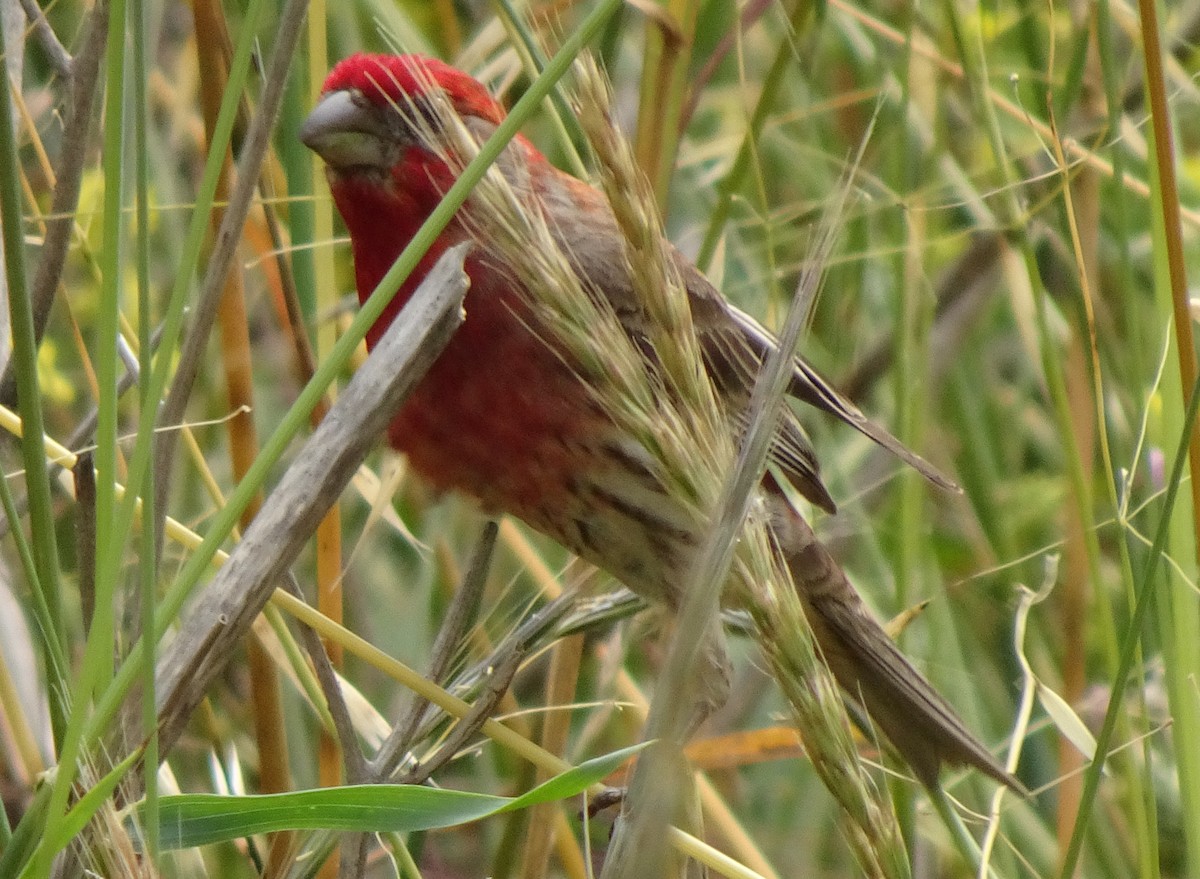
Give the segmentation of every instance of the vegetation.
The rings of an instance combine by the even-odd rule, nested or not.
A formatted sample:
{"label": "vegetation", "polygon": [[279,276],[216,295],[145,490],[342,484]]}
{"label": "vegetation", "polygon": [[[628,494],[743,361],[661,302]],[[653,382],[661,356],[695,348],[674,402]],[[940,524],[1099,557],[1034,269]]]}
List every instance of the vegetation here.
{"label": "vegetation", "polygon": [[[790,710],[744,620],[733,616],[734,697],[690,745],[707,844],[671,837],[724,876],[858,876],[874,868],[893,876],[1200,876],[1200,729],[1197,549],[1200,544],[1196,370],[1187,277],[1197,227],[1194,9],[1119,6],[869,5],[665,0],[659,3],[314,3],[170,3],[62,0],[3,31],[11,88],[0,101],[0,192],[13,353],[0,391],[5,521],[0,589],[0,875],[144,876],[358,875],[383,876],[583,876],[602,862],[613,813],[581,820],[581,800],[636,744],[670,644],[670,621],[513,520],[492,528],[466,498],[435,496],[378,443],[359,468],[348,440],[304,443],[363,359],[349,252],[317,161],[295,136],[333,62],[355,50],[422,51],[445,58],[490,84],[508,106],[533,89],[550,91],[521,130],[560,166],[588,175],[594,153],[570,105],[581,85],[551,60],[591,52],[612,82],[614,108],[674,241],[742,308],[778,328],[803,278],[825,272],[801,350],[869,413],[963,486],[943,493],[838,423],[803,413],[839,515],[812,514],[813,526],[917,663],[997,753],[1019,752],[1025,801],[968,772],[944,774],[947,799],[930,795],[866,733],[856,742],[886,820],[903,833],[903,857],[871,848],[822,785],[790,726]],[[241,565],[219,570],[243,532],[263,566],[253,585]],[[271,599],[246,638],[226,647],[212,621],[246,626]],[[386,777],[431,787],[349,786]],[[203,603],[221,585],[236,608]],[[238,794],[237,803],[176,796]]]}

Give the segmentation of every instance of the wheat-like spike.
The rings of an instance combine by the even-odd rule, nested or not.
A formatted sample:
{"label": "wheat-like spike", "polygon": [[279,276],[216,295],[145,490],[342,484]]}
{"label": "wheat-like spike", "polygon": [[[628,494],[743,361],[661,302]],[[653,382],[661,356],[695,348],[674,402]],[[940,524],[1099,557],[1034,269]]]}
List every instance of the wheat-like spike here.
{"label": "wheat-like spike", "polygon": [[[729,427],[722,422],[695,345],[684,290],[660,240],[659,270],[643,269],[661,279],[646,285],[664,288],[666,272],[673,272],[677,316],[673,325],[687,327],[676,336],[661,330],[653,341],[655,352],[674,352],[683,336],[693,340],[683,348],[693,360],[689,369],[654,367],[636,346],[601,291],[587,289],[550,226],[530,183],[523,153],[518,145],[510,145],[476,187],[458,218],[484,252],[497,256],[496,270],[510,272],[529,295],[529,304],[551,337],[551,348],[562,352],[601,406],[648,453],[646,461],[681,504],[692,511],[693,525],[707,520],[720,488],[720,475],[727,470],[734,453]],[[477,152],[480,138],[491,131],[475,131],[453,109],[432,83],[424,92],[421,105],[395,106],[440,159],[459,172]],[[686,362],[683,354],[674,354],[673,360]]]}
{"label": "wheat-like spike", "polygon": [[694,411],[696,418],[714,422],[710,430],[727,435],[727,429],[703,364],[684,284],[671,250],[662,232],[662,223],[649,182],[639,168],[630,145],[612,119],[610,85],[591,55],[583,55],[576,61],[577,87],[577,107],[580,121],[598,159],[600,181],[626,243],[626,251],[634,286],[649,316],[647,333],[673,391]]}

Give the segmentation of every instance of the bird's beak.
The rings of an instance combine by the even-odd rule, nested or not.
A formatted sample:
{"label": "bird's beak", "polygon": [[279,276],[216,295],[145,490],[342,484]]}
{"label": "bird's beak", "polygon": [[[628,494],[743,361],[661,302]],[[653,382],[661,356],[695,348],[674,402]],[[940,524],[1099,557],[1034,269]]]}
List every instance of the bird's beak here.
{"label": "bird's beak", "polygon": [[369,105],[362,105],[356,101],[354,93],[342,90],[324,95],[300,128],[299,138],[305,145],[320,155],[330,167],[340,171],[360,168],[389,169],[396,159],[397,146],[394,133],[379,110]]}

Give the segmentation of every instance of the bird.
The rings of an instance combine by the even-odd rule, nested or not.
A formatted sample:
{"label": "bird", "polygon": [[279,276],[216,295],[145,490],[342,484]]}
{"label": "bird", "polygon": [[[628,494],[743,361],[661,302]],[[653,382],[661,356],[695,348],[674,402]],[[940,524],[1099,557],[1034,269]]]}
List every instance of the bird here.
{"label": "bird", "polygon": [[[518,274],[478,236],[483,207],[466,204],[442,231],[366,336],[372,347],[440,256],[462,240],[476,243],[464,266],[470,279],[465,321],[399,411],[387,432],[388,441],[435,490],[466,493],[490,513],[510,514],[607,572],[641,596],[677,609],[686,586],[687,560],[702,535],[694,519],[680,512],[636,437],[628,435],[589,386],[588,370],[557,343]],[[364,302],[457,177],[445,112],[482,141],[505,119],[505,109],[477,79],[431,56],[358,53],[335,64],[299,138],[323,159],[332,197],[349,233],[357,290]],[[1016,791],[1025,791],[888,636],[770,469],[758,492],[769,517],[772,540],[786,563],[824,661],[848,698],[862,707],[923,784],[936,787],[943,765],[968,765]],[[575,275],[602,298],[636,349],[644,350],[650,313],[634,285],[622,234],[608,199],[598,188],[555,167],[520,134],[509,143],[496,167],[546,223]],[[734,432],[762,364],[777,344],[771,333],[727,300],[678,250],[665,246],[681,281],[707,379]],[[787,394],[851,426],[945,489],[955,485],[844,397],[802,357],[795,357]],[[816,455],[795,411],[786,406],[769,451],[774,471],[816,507],[833,514],[837,506],[821,478]],[[728,682],[713,681],[705,698],[718,703]]]}

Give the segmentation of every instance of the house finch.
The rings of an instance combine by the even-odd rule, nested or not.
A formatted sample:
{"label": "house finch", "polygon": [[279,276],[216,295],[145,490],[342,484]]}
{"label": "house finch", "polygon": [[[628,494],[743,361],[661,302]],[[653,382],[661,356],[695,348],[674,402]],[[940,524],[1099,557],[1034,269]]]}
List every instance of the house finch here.
{"label": "house finch", "polygon": [[[512,514],[651,599],[678,606],[689,554],[703,535],[678,508],[646,463],[646,450],[621,430],[571,358],[530,305],[531,295],[497,255],[478,247],[467,261],[466,321],[390,425],[388,439],[433,486],[474,495],[488,511]],[[360,299],[371,293],[455,179],[444,121],[429,99],[435,90],[475,137],[485,138],[504,117],[504,110],[475,79],[434,59],[417,56],[355,55],[336,65],[301,133],[301,140],[325,159],[332,194],[349,231]],[[824,659],[847,694],[862,704],[923,782],[933,787],[942,763],[973,765],[1004,784],[1021,789],[872,619],[844,574],[770,476],[762,486],[774,540],[793,577]],[[524,138],[511,142],[498,166],[544,218],[575,273],[606,300],[636,346],[644,342],[647,311],[635,290],[621,232],[603,193],[558,170]],[[775,344],[771,334],[733,306],[683,257],[669,250],[683,281],[704,364],[719,401],[735,417],[747,404],[757,369]],[[947,481],[839,394],[803,360],[797,358],[789,394],[843,420],[941,484]],[[832,513],[835,508],[805,434],[789,409],[774,438],[771,461],[807,500]],[[366,337],[372,345],[445,249],[471,237],[474,205],[467,205],[436,240]]]}

